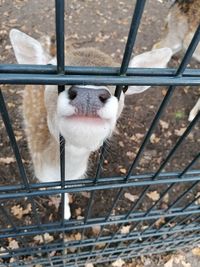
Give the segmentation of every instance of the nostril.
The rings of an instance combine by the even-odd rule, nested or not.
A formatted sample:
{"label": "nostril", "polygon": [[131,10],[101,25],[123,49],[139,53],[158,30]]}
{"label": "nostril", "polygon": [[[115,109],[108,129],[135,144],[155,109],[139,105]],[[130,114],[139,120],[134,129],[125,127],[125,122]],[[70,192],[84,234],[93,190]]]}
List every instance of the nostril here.
{"label": "nostril", "polygon": [[68,95],[70,100],[74,100],[75,99],[77,95],[77,91],[75,87],[74,89],[73,85],[68,91]]}
{"label": "nostril", "polygon": [[100,102],[101,101],[103,103],[105,103],[110,97],[111,96],[109,92],[106,92],[99,95]]}

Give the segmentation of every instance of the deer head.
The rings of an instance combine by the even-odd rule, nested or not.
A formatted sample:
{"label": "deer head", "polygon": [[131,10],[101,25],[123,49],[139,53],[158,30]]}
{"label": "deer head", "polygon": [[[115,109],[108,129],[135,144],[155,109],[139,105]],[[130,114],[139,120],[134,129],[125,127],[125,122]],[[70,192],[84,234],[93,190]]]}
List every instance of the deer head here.
{"label": "deer head", "polygon": [[[78,84],[73,86],[67,85],[64,91],[58,95],[56,86],[50,85],[45,85],[45,96],[44,100],[47,112],[47,120],[50,133],[58,140],[59,132],[65,137],[66,144],[70,144],[76,147],[81,147],[91,151],[96,150],[103,142],[107,138],[111,135],[116,124],[117,119],[120,115],[124,106],[124,93],[121,94],[119,101],[114,95],[115,86],[99,86],[91,85],[83,86]],[[11,41],[17,61],[21,64],[52,64],[56,65],[56,57],[52,58],[39,41],[38,41],[14,28],[10,33],[10,37]],[[118,64],[114,62],[112,58],[96,49],[92,48],[75,49],[69,48],[65,50],[66,58],[65,64],[75,66],[117,66]],[[172,54],[171,49],[167,48],[160,48],[144,53],[134,57],[130,62],[129,67],[165,67],[170,59]],[[151,86],[130,86],[125,94],[130,95],[140,93],[148,89]]]}

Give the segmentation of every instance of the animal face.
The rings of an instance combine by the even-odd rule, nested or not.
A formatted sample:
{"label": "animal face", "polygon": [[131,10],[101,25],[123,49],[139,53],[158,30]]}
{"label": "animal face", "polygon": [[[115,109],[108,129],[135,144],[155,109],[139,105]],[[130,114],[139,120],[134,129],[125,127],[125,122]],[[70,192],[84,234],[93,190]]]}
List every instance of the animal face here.
{"label": "animal face", "polygon": [[[99,86],[91,85],[83,86],[78,84],[71,86],[65,86],[65,90],[58,95],[56,86],[49,85],[45,86],[44,101],[47,113],[47,122],[50,133],[58,140],[59,132],[64,136],[66,143],[71,145],[91,151],[96,150],[103,142],[106,138],[110,137],[115,127],[117,119],[120,115],[124,106],[124,93],[122,93],[119,101],[114,95],[115,86]],[[13,29],[10,33],[10,38],[18,63],[25,64],[52,64],[56,65],[56,59],[51,57],[45,50],[40,42],[17,30]],[[112,58],[96,49],[91,48],[77,49],[68,48],[66,51],[66,65],[79,66],[117,66],[118,64],[113,61]],[[172,54],[171,49],[167,48],[163,48],[150,51],[137,56],[132,59],[130,63],[130,67],[165,67],[170,59]],[[130,86],[126,94],[130,94],[139,93],[149,88],[149,86]]]}

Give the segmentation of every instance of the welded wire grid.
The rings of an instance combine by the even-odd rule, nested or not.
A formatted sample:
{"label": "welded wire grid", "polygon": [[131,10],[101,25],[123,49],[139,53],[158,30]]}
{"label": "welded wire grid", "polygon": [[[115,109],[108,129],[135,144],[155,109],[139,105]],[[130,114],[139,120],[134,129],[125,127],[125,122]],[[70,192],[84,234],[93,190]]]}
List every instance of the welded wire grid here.
{"label": "welded wire grid", "polygon": [[[11,123],[2,92],[0,90],[0,110],[3,122],[9,138],[11,146],[17,162],[21,179],[21,184],[0,186],[0,210],[2,219],[8,227],[4,226],[0,230],[0,255],[1,259],[0,266],[84,266],[87,262],[98,263],[113,261],[119,258],[125,259],[147,254],[160,253],[195,246],[200,243],[200,194],[194,195],[184,206],[181,201],[198,188],[200,179],[200,170],[191,169],[200,157],[199,152],[182,171],[165,172],[164,168],[180,146],[199,121],[200,112],[188,126],[155,173],[134,175],[136,168],[146,146],[149,141],[175,90],[177,85],[200,85],[200,70],[186,68],[200,39],[200,25],[198,28],[183,58],[181,63],[177,69],[127,69],[134,46],[138,30],[145,5],[146,0],[137,0],[121,66],[120,68],[104,67],[76,67],[64,66],[64,0],[55,0],[56,14],[57,56],[57,67],[49,65],[45,66],[27,65],[0,65],[0,84],[58,84],[58,93],[64,90],[66,84],[93,84],[97,85],[108,84],[117,85],[115,95],[118,99],[123,90],[127,89],[127,85],[169,85],[168,89],[159,108],[125,177],[101,177],[101,167],[106,149],[105,143],[101,150],[94,179],[84,179],[73,181],[65,181],[64,164],[65,155],[64,150],[65,144],[62,136],[60,136],[61,182],[30,183],[25,170]],[[42,223],[36,207],[35,198],[39,196],[49,196],[61,193],[61,212],[60,221],[49,223]],[[85,212],[84,218],[64,221],[64,202],[65,192],[76,193],[85,191],[91,193]],[[26,197],[31,204],[33,221],[32,225],[16,224],[6,207],[5,202],[13,200],[24,199]],[[110,207],[105,216],[93,217],[91,212],[96,192],[103,189],[107,195],[112,188],[117,191]],[[114,216],[113,212],[126,188],[138,188],[140,195],[133,203],[128,212]],[[164,188],[159,197],[147,210],[143,211],[140,207],[150,189],[155,186]],[[186,189],[182,190],[167,208],[160,208],[159,204],[170,191],[179,184],[188,185]],[[32,246],[29,243],[30,239],[39,234],[43,238],[39,245]],[[8,237],[17,240],[19,247],[11,248],[6,245]],[[95,235],[87,236],[86,232],[97,225],[99,230]],[[49,243],[45,240],[47,232],[58,237]],[[71,240],[65,237],[73,232],[78,233],[78,238]],[[127,224],[131,227],[126,234],[122,230]]]}

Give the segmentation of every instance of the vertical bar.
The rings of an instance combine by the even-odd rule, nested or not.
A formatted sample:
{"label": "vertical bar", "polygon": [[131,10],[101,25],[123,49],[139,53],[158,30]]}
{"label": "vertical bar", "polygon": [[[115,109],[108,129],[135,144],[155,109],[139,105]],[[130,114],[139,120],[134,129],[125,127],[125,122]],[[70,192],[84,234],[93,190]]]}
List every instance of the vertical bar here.
{"label": "vertical bar", "polygon": [[[134,12],[133,14],[129,32],[122,61],[120,69],[119,75],[126,75],[126,74],[133,50],[133,48],[135,44],[137,34],[144,9],[146,1],[147,0],[137,0],[136,4],[134,8]],[[98,166],[96,174],[95,182],[96,182],[98,177],[99,177],[100,171],[100,167],[103,161],[103,158],[106,144],[105,143],[102,149]],[[91,196],[87,210],[85,222],[87,222],[88,218],[90,214],[94,196],[94,190],[91,194]],[[115,91],[115,95],[119,100],[123,86],[117,86]],[[101,226],[101,229],[96,240],[97,241],[100,237],[103,231],[104,227],[105,226]],[[113,208],[112,207],[109,213],[109,215],[105,218],[106,222],[109,218],[111,212],[112,212]],[[113,203],[114,203],[115,206],[115,201],[117,201],[119,193]],[[85,231],[83,231],[82,236],[84,232]],[[91,251],[93,251],[93,247]]]}
{"label": "vertical bar", "polygon": [[[55,9],[56,15],[55,13],[56,23],[56,41],[57,55],[56,53],[57,59],[57,72],[60,76],[65,74],[64,67],[65,69],[65,38],[64,21],[65,1],[63,0],[55,0]],[[61,188],[64,189],[65,187],[65,140],[61,134],[59,135],[60,147],[60,170],[61,184]],[[64,217],[65,213],[65,193],[61,193],[61,211],[62,213],[61,224],[63,227],[65,219]],[[64,242],[65,232],[63,232],[62,235],[63,250],[62,251],[62,258],[63,266],[65,266],[64,254]],[[58,85],[58,94],[64,91],[66,86],[62,85]]]}
{"label": "vertical bar", "polygon": [[[64,4],[64,0],[56,0],[55,5],[56,9],[56,37],[57,57],[57,73],[60,75],[64,75],[65,58],[64,55],[64,11],[65,9]],[[60,138],[60,167],[61,185],[62,190],[65,186],[65,142],[64,138],[60,135],[59,140]],[[64,225],[64,211],[65,207],[64,206],[65,199],[65,195],[66,194],[62,193],[61,201],[62,217],[62,225]],[[60,93],[65,90],[65,86],[63,85],[58,85],[58,93]]]}
{"label": "vertical bar", "polygon": [[[143,13],[146,0],[137,0],[134,13],[132,19],[131,25],[128,36],[122,62],[119,75],[126,75],[126,74],[131,57],[137,34],[141,19]],[[121,94],[122,88],[124,86],[117,86],[115,92],[115,96],[119,99]]]}
{"label": "vertical bar", "polygon": [[[146,145],[150,138],[153,131],[156,127],[158,123],[160,118],[164,111],[170,99],[173,94],[176,87],[174,86],[170,86],[167,93],[164,98],[155,116],[147,133],[133,162],[131,166],[128,171],[127,175],[124,180],[128,182],[128,180],[141,157],[142,153],[144,150]],[[185,70],[199,42],[200,38],[200,25],[199,25],[183,58],[182,61],[177,70],[175,76],[181,76]],[[159,169],[152,178],[154,181],[158,175],[164,167],[175,151],[177,147],[181,144],[184,138],[182,137],[181,137],[178,142],[178,146],[177,144],[168,155],[166,159]],[[150,186],[146,186],[145,188],[136,202],[131,208],[130,210],[124,218],[128,218],[130,214],[134,211],[141,202]],[[112,210],[116,205],[123,191],[122,187],[118,192],[118,193],[113,203],[112,209],[110,210],[109,215],[111,214]],[[197,121],[199,117],[199,114],[197,114],[195,122],[189,126],[185,133],[185,137],[189,133],[191,129]],[[123,223],[115,234],[114,233],[111,240],[111,242],[115,235],[121,228],[124,224]],[[105,246],[104,251],[107,247],[107,246]],[[109,246],[110,242],[108,245]]]}
{"label": "vertical bar", "polygon": [[[4,99],[1,89],[0,90],[0,112],[6,129],[12,148],[16,159],[20,174],[20,178],[22,179],[22,182],[26,191],[28,192],[32,192],[31,191],[28,178],[23,164],[21,156],[19,150],[16,140],[13,130],[8,113]],[[34,199],[34,197],[29,197],[32,207],[34,216],[34,220],[35,219],[39,229],[40,227],[41,229],[41,224],[36,207]],[[43,241],[44,239],[44,235],[42,235]]]}

